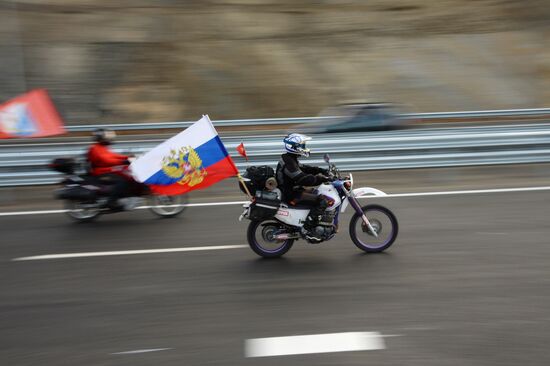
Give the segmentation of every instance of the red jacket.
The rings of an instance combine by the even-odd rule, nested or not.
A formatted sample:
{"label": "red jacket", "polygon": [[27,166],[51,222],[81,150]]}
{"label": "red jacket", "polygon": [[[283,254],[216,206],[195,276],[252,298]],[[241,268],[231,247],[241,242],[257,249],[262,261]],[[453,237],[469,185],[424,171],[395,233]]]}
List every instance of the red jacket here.
{"label": "red jacket", "polygon": [[115,167],[125,166],[128,165],[128,156],[123,155],[112,152],[107,146],[99,143],[95,143],[95,144],[91,146],[88,152],[88,160],[91,165],[91,175],[98,175],[116,172],[121,169],[112,169]]}

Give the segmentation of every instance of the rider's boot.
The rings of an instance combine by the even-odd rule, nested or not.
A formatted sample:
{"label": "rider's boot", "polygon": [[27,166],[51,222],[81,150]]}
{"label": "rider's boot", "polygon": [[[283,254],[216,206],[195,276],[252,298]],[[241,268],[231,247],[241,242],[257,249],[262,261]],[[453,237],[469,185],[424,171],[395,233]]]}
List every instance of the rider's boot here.
{"label": "rider's boot", "polygon": [[322,242],[323,239],[319,237],[313,233],[313,230],[302,227],[301,229],[301,233],[304,238],[310,243],[315,244]]}
{"label": "rider's boot", "polygon": [[326,200],[321,198],[319,202],[316,207],[312,208],[310,211],[309,217],[311,220],[311,226],[313,227],[317,225],[320,222],[323,215],[328,206],[328,204]]}
{"label": "rider's boot", "polygon": [[314,233],[314,229],[319,223],[325,211],[328,206],[328,204],[325,199],[321,199],[316,207],[312,208],[307,218],[304,226],[303,231],[305,230],[304,236],[311,242],[320,242],[324,240]]}

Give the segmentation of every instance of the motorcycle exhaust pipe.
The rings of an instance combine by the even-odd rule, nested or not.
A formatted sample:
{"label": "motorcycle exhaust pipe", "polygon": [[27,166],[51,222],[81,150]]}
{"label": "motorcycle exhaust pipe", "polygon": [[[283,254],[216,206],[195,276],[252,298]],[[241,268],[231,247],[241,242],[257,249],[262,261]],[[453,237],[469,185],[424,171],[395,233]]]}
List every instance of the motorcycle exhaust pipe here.
{"label": "motorcycle exhaust pipe", "polygon": [[274,236],[274,239],[277,240],[286,240],[293,239],[297,239],[300,237],[296,234],[292,234],[284,233],[283,234],[279,234]]}

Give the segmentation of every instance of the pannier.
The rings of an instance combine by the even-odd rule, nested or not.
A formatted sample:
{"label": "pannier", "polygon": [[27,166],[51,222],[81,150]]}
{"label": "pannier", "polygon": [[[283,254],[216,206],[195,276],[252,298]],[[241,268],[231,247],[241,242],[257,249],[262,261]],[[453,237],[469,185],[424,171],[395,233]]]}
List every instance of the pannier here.
{"label": "pannier", "polygon": [[250,206],[249,213],[249,219],[254,220],[265,220],[274,217],[278,210],[281,202],[279,195],[275,192],[257,190],[254,199]]}
{"label": "pannier", "polygon": [[[254,196],[257,192],[265,189],[272,190],[277,187],[277,183],[275,177],[275,173],[272,167],[265,165],[260,166],[252,166],[248,167],[243,175],[242,175],[245,179],[244,183],[248,189],[250,193]],[[245,189],[242,182],[239,182],[239,186],[242,192],[246,193]]]}
{"label": "pannier", "polygon": [[77,163],[75,159],[73,158],[69,158],[63,157],[65,158],[57,158],[52,161],[49,165],[50,168],[56,171],[67,174],[73,174],[76,168]]}
{"label": "pannier", "polygon": [[72,186],[67,186],[59,189],[55,191],[56,198],[61,199],[73,200],[86,201],[90,201],[96,199],[96,192],[79,185]]}

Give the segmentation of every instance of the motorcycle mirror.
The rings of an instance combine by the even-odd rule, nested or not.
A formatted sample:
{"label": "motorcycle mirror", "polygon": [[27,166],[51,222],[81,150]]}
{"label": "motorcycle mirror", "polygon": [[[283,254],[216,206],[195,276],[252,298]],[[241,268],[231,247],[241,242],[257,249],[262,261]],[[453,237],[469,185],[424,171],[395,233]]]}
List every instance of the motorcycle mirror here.
{"label": "motorcycle mirror", "polygon": [[324,154],[324,160],[326,163],[330,163],[330,158],[329,154]]}

